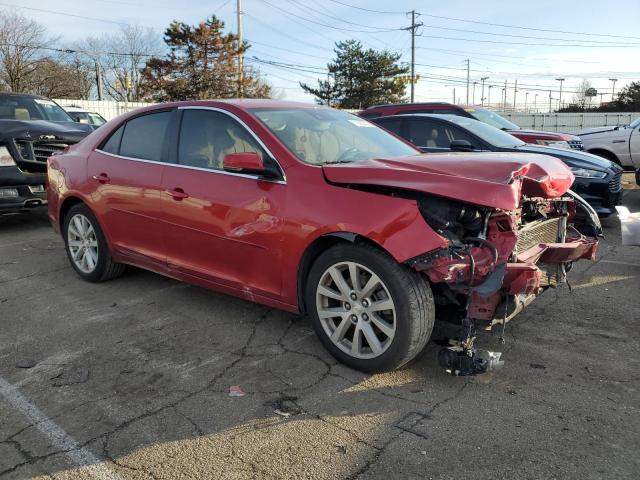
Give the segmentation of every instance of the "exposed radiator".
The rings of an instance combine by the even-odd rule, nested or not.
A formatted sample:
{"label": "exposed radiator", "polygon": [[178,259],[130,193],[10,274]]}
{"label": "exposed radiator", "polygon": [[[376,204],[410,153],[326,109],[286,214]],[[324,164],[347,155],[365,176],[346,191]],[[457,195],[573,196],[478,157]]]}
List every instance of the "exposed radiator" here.
{"label": "exposed radiator", "polygon": [[559,230],[561,223],[561,218],[558,217],[545,220],[538,220],[524,225],[518,232],[518,240],[516,246],[518,253],[522,253],[532,247],[542,243],[555,243],[559,241]]}

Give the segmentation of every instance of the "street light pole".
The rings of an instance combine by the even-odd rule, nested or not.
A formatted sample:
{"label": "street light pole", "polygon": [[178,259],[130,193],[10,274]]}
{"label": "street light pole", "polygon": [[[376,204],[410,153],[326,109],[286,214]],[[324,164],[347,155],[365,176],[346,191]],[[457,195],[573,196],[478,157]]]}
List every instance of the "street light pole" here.
{"label": "street light pole", "polygon": [[484,106],[484,99],[485,101],[484,94],[485,80],[489,79],[488,75],[487,77],[481,77],[481,85],[482,83],[481,92],[481,105]]}
{"label": "street light pole", "polygon": [[476,81],[474,81],[473,84],[473,91],[472,104],[475,105],[475,92],[476,86],[478,82]]}
{"label": "street light pole", "polygon": [[549,90],[549,113],[553,112],[552,111],[552,92],[553,91]]}
{"label": "street light pole", "polygon": [[534,113],[537,113],[537,99],[538,93],[536,93],[534,97]]}
{"label": "street light pole", "polygon": [[470,59],[466,59],[467,69],[466,89],[466,103],[468,106],[469,102],[469,93],[470,73]]}
{"label": "street light pole", "polygon": [[524,110],[526,114],[527,111],[527,104],[529,92],[525,92],[525,99]]}
{"label": "street light pole", "polygon": [[562,108],[562,88],[565,78],[556,78],[556,80],[560,82],[559,99],[559,108]]}
{"label": "street light pole", "polygon": [[490,103],[490,97],[491,89],[494,87],[491,85],[488,86],[488,91],[487,104],[490,108],[491,101]]}
{"label": "street light pole", "polygon": [[612,82],[612,95],[611,99],[612,103],[614,101],[615,89],[615,85],[618,80],[617,78],[611,78],[608,80]]}

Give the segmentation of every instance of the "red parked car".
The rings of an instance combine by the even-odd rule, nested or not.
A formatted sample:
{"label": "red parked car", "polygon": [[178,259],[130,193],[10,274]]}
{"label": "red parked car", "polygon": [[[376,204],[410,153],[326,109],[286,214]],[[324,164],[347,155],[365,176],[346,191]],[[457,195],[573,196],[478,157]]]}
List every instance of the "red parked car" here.
{"label": "red parked car", "polygon": [[[436,314],[460,321],[466,328],[508,320],[539,293],[563,280],[568,265],[579,258],[593,258],[598,244],[566,224],[586,212],[584,204],[567,191],[574,178],[564,163],[551,157],[523,154],[420,154],[415,148],[364,119],[344,112],[306,104],[262,100],[172,102],[138,110],[112,120],[79,143],[48,159],[49,214],[53,227],[62,234],[71,265],[82,279],[98,283],[121,275],[128,264],[284,310],[308,313],[323,344],[341,361],[364,371],[397,369],[418,354],[428,341]],[[464,350],[471,359],[473,338],[470,334]]]}
{"label": "red parked car", "polygon": [[527,143],[563,148],[570,148],[583,151],[583,143],[579,136],[570,134],[524,129],[494,112],[485,108],[474,105],[458,105],[442,102],[430,102],[426,103],[375,105],[359,113],[361,117],[369,119],[378,118],[383,116],[420,113],[439,114],[448,114],[472,118],[505,131]]}

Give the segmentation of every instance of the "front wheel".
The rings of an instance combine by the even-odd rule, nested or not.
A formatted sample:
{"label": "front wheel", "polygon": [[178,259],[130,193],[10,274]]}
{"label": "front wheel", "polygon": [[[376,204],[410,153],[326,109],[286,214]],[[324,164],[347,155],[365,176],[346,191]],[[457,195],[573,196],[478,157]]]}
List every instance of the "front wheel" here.
{"label": "front wheel", "polygon": [[359,370],[370,372],[392,370],[401,367],[422,351],[432,332],[435,314],[435,307],[432,293],[426,277],[400,264],[383,252],[368,245],[339,244],[322,253],[312,266],[306,285],[305,300],[315,330],[323,344],[339,361]]}
{"label": "front wheel", "polygon": [[81,203],[73,206],[69,211],[64,219],[63,234],[67,255],[72,266],[82,279],[92,282],[102,282],[120,276],[124,270],[124,265],[114,262],[110,254],[106,240],[98,222],[93,213],[86,205]]}

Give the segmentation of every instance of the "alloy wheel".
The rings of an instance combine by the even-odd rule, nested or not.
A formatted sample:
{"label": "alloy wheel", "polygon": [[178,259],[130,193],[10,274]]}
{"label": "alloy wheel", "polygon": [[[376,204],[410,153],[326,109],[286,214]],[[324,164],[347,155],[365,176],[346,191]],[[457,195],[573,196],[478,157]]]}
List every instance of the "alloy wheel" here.
{"label": "alloy wheel", "polygon": [[77,213],[70,219],[67,230],[67,243],[72,260],[77,268],[84,273],[88,274],[94,271],[98,262],[98,242],[95,230],[89,219],[85,215]]}
{"label": "alloy wheel", "polygon": [[316,306],[319,320],[330,341],[347,354],[357,359],[371,359],[381,355],[390,347],[396,332],[396,310],[394,302],[385,284],[374,272],[359,263],[346,261],[334,264],[325,270],[316,289]]}

